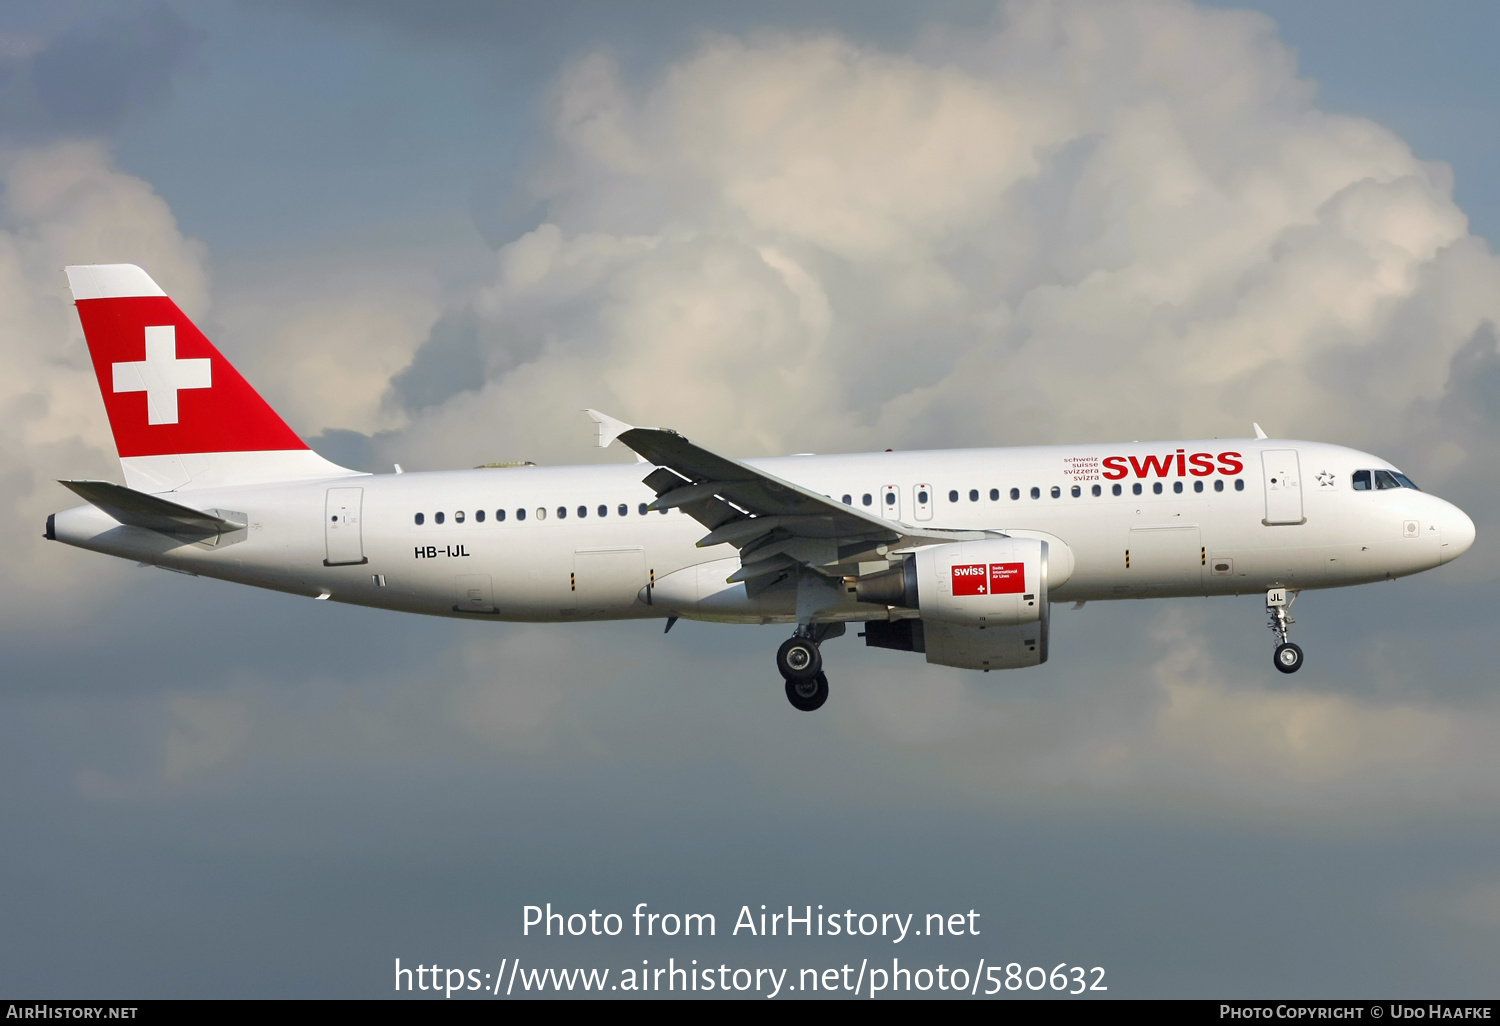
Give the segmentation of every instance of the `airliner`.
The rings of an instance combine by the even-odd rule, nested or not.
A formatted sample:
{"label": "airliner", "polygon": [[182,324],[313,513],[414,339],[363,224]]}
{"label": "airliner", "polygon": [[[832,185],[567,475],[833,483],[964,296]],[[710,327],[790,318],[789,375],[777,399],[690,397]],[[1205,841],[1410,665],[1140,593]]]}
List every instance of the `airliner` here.
{"label": "airliner", "polygon": [[820,646],[856,623],[867,646],[923,654],[928,663],[982,671],[1028,667],[1048,660],[1051,605],[1116,599],[1264,594],[1277,670],[1290,674],[1303,666],[1303,650],[1289,640],[1290,607],[1299,592],[1393,579],[1440,566],[1468,550],[1476,537],[1472,519],[1378,457],[1339,445],[1267,437],[1257,424],[1253,438],[735,459],[666,428],[636,427],[591,409],[601,448],[617,442],[636,453],[637,463],[549,467],[520,462],[453,471],[371,474],[340,467],[312,451],[139,266],[120,264],[66,268],[126,481],[63,480],[85,503],[47,517],[45,538],[149,565],[335,602],[474,620],[553,622],[655,619],[791,625],[775,661],[795,709],[817,710],[829,695]]}

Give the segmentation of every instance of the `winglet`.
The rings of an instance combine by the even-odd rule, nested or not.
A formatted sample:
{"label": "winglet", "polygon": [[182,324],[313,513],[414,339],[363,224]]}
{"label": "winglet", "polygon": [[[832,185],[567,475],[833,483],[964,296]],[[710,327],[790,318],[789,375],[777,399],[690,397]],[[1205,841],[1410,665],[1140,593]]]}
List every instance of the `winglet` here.
{"label": "winglet", "polygon": [[1266,439],[1269,437],[1257,422],[1252,424],[1254,429],[1256,439]]}
{"label": "winglet", "polygon": [[633,425],[624,422],[593,409],[588,409],[584,411],[598,426],[598,438],[597,447],[606,448],[624,432],[632,429]]}

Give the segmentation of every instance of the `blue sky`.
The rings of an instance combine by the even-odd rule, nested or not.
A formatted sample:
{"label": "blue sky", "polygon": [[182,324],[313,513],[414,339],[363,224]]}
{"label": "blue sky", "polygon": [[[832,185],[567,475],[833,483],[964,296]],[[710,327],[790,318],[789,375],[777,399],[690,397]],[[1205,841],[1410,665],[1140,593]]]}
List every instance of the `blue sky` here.
{"label": "blue sky", "polygon": [[[732,918],[741,904],[822,904],[874,911],[983,910],[985,939],[936,942],[911,958],[1105,965],[1113,996],[1489,995],[1500,929],[1500,711],[1494,695],[1496,437],[1500,408],[1492,238],[1500,228],[1492,5],[1248,4],[1263,20],[1174,3],[969,4],[326,4],[13,4],[0,8],[1,453],[7,597],[0,606],[0,990],[43,996],[383,996],[394,960],[488,967],[505,957],[615,965],[671,956],[793,966],[891,954],[863,943],[630,944],[522,939],[522,904],[626,910],[638,902]],[[404,618],[141,569],[41,542],[41,519],[69,501],[50,480],[119,471],[57,267],[107,258],[145,264],[302,433],[331,456],[371,470],[599,459],[582,405],[677,427],[735,454],[1237,434],[1250,424],[1380,452],[1475,517],[1480,544],[1453,566],[1387,586],[1305,595],[1297,606],[1307,669],[1280,680],[1256,599],[1090,605],[1057,612],[1049,664],[985,678],[830,644],[833,699],[817,717],[789,711],[770,665],[779,630],[702,625],[482,625]],[[782,130],[747,128],[783,88]],[[769,387],[789,364],[800,372],[788,395]]]}

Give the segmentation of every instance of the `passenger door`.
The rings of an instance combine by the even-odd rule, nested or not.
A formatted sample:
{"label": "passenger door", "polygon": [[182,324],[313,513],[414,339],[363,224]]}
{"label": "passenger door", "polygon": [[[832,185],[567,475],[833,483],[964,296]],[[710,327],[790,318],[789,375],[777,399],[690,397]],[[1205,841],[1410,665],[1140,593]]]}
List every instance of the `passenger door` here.
{"label": "passenger door", "polygon": [[1265,515],[1263,523],[1267,525],[1299,525],[1305,523],[1298,452],[1291,449],[1261,451],[1265,494]]}
{"label": "passenger door", "polygon": [[362,536],[361,513],[363,488],[328,488],[326,495],[324,524],[326,557],[323,565],[328,566],[363,564],[367,562],[362,549]]}

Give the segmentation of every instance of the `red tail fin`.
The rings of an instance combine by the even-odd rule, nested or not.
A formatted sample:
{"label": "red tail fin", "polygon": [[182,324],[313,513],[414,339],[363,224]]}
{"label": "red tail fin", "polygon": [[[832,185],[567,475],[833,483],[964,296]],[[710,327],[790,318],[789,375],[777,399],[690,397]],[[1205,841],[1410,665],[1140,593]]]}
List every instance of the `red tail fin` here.
{"label": "red tail fin", "polygon": [[142,269],[130,264],[73,266],[66,269],[120,457],[132,487],[158,491],[186,486],[343,475],[349,472],[317,457]]}

